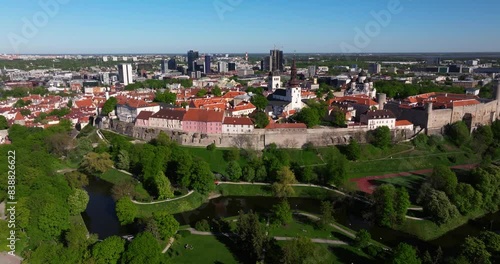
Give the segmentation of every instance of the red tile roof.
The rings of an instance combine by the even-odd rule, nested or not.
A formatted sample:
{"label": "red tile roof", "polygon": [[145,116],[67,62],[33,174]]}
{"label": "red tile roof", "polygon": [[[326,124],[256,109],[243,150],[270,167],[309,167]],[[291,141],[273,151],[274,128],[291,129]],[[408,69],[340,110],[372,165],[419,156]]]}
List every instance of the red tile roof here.
{"label": "red tile roof", "polygon": [[220,111],[216,111],[201,109],[189,109],[184,116],[183,121],[207,122],[222,122],[224,117],[224,113]]}
{"label": "red tile roof", "polygon": [[85,99],[83,100],[75,101],[75,106],[79,108],[84,107],[89,107],[93,106],[93,103],[91,99]]}
{"label": "red tile roof", "polygon": [[140,119],[147,120],[154,114],[152,111],[142,111],[137,115],[136,119]]}
{"label": "red tile roof", "polygon": [[182,108],[176,109],[164,108],[159,111],[151,116],[153,118],[163,119],[178,120],[182,120],[186,112],[186,110]]}
{"label": "red tile roof", "polygon": [[308,127],[303,123],[282,123],[284,124],[276,123],[271,123],[265,128],[268,129],[305,129]]}
{"label": "red tile roof", "polygon": [[397,126],[406,126],[413,125],[410,121],[406,120],[397,120],[395,124]]}
{"label": "red tile roof", "polygon": [[253,125],[253,123],[251,119],[250,118],[236,117],[225,117],[223,123],[223,124],[227,124],[244,125]]}

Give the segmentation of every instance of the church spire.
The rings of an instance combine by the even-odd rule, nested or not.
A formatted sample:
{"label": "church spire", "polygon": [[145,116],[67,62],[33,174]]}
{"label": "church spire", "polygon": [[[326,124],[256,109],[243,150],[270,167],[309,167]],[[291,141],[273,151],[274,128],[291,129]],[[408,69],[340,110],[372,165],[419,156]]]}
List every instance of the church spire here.
{"label": "church spire", "polygon": [[297,87],[299,86],[299,82],[297,78],[297,70],[295,60],[295,56],[292,62],[291,73],[291,78],[288,84],[290,88],[291,87]]}

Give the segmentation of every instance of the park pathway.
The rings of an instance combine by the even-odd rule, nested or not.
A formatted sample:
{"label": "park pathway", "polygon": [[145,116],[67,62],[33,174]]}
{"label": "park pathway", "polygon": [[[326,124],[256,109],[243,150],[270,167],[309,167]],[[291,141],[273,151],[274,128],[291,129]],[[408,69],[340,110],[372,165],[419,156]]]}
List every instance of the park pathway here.
{"label": "park pathway", "polygon": [[[231,234],[223,233],[217,233],[207,232],[195,230],[196,229],[189,227],[191,228],[184,229],[192,232],[190,233],[194,235],[211,236],[224,236],[228,237],[232,235]],[[329,244],[332,245],[347,245],[349,244],[345,242],[340,240],[332,240],[316,238],[312,238],[311,241],[315,243]],[[297,238],[295,237],[286,237],[276,236],[273,238],[279,241],[292,240]]]}
{"label": "park pathway", "polygon": [[163,203],[167,202],[172,201],[178,200],[186,197],[190,195],[195,192],[192,190],[186,194],[182,196],[170,199],[163,200],[159,201],[147,202],[141,202],[134,200],[132,200],[133,203],[143,205],[147,205]]}
{"label": "park pathway", "polygon": [[163,249],[162,254],[166,253],[171,246],[175,240],[173,237],[171,237],[168,242],[165,248]]}
{"label": "park pathway", "polygon": [[[346,235],[352,238],[355,238],[356,236],[354,233],[336,224],[332,223],[330,223],[330,227],[331,226],[336,229],[340,231]],[[310,218],[314,220],[319,220],[320,218],[314,215],[306,213],[300,212],[296,213],[296,214],[305,216]]]}

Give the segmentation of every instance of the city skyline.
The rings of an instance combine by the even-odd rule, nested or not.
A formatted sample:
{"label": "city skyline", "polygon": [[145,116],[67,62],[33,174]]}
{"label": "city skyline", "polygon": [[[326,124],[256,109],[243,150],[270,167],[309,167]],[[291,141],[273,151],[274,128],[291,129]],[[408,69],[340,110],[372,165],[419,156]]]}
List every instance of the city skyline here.
{"label": "city skyline", "polygon": [[500,39],[494,28],[500,21],[495,12],[500,4],[495,2],[443,1],[437,3],[430,1],[388,0],[375,3],[359,1],[355,4],[337,1],[317,1],[313,4],[301,1],[288,2],[283,0],[269,1],[234,1],[220,0],[198,3],[151,1],[147,4],[127,3],[111,0],[105,2],[69,0],[48,0],[23,4],[3,2],[4,15],[0,19],[0,23],[7,25],[1,28],[0,53],[17,54],[185,54],[188,49],[195,49],[203,53],[237,53],[264,54],[275,46],[287,53],[352,53],[471,52],[499,52],[497,45]]}

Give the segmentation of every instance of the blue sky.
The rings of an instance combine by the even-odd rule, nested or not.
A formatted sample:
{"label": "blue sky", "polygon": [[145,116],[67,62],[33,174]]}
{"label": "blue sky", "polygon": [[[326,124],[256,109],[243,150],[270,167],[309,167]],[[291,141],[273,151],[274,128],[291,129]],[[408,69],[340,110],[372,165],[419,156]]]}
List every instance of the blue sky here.
{"label": "blue sky", "polygon": [[[500,52],[500,0],[467,1],[459,0],[296,0],[148,0],[0,0],[0,53],[184,53],[190,49],[211,53],[265,53],[275,45],[288,52]],[[383,26],[372,16],[373,12],[391,14],[390,22]],[[42,3],[57,3],[57,12],[50,13],[44,9]],[[392,2],[399,2],[397,10],[388,8]],[[35,33],[28,31],[30,23],[35,28]],[[359,36],[368,34],[365,38]]]}

